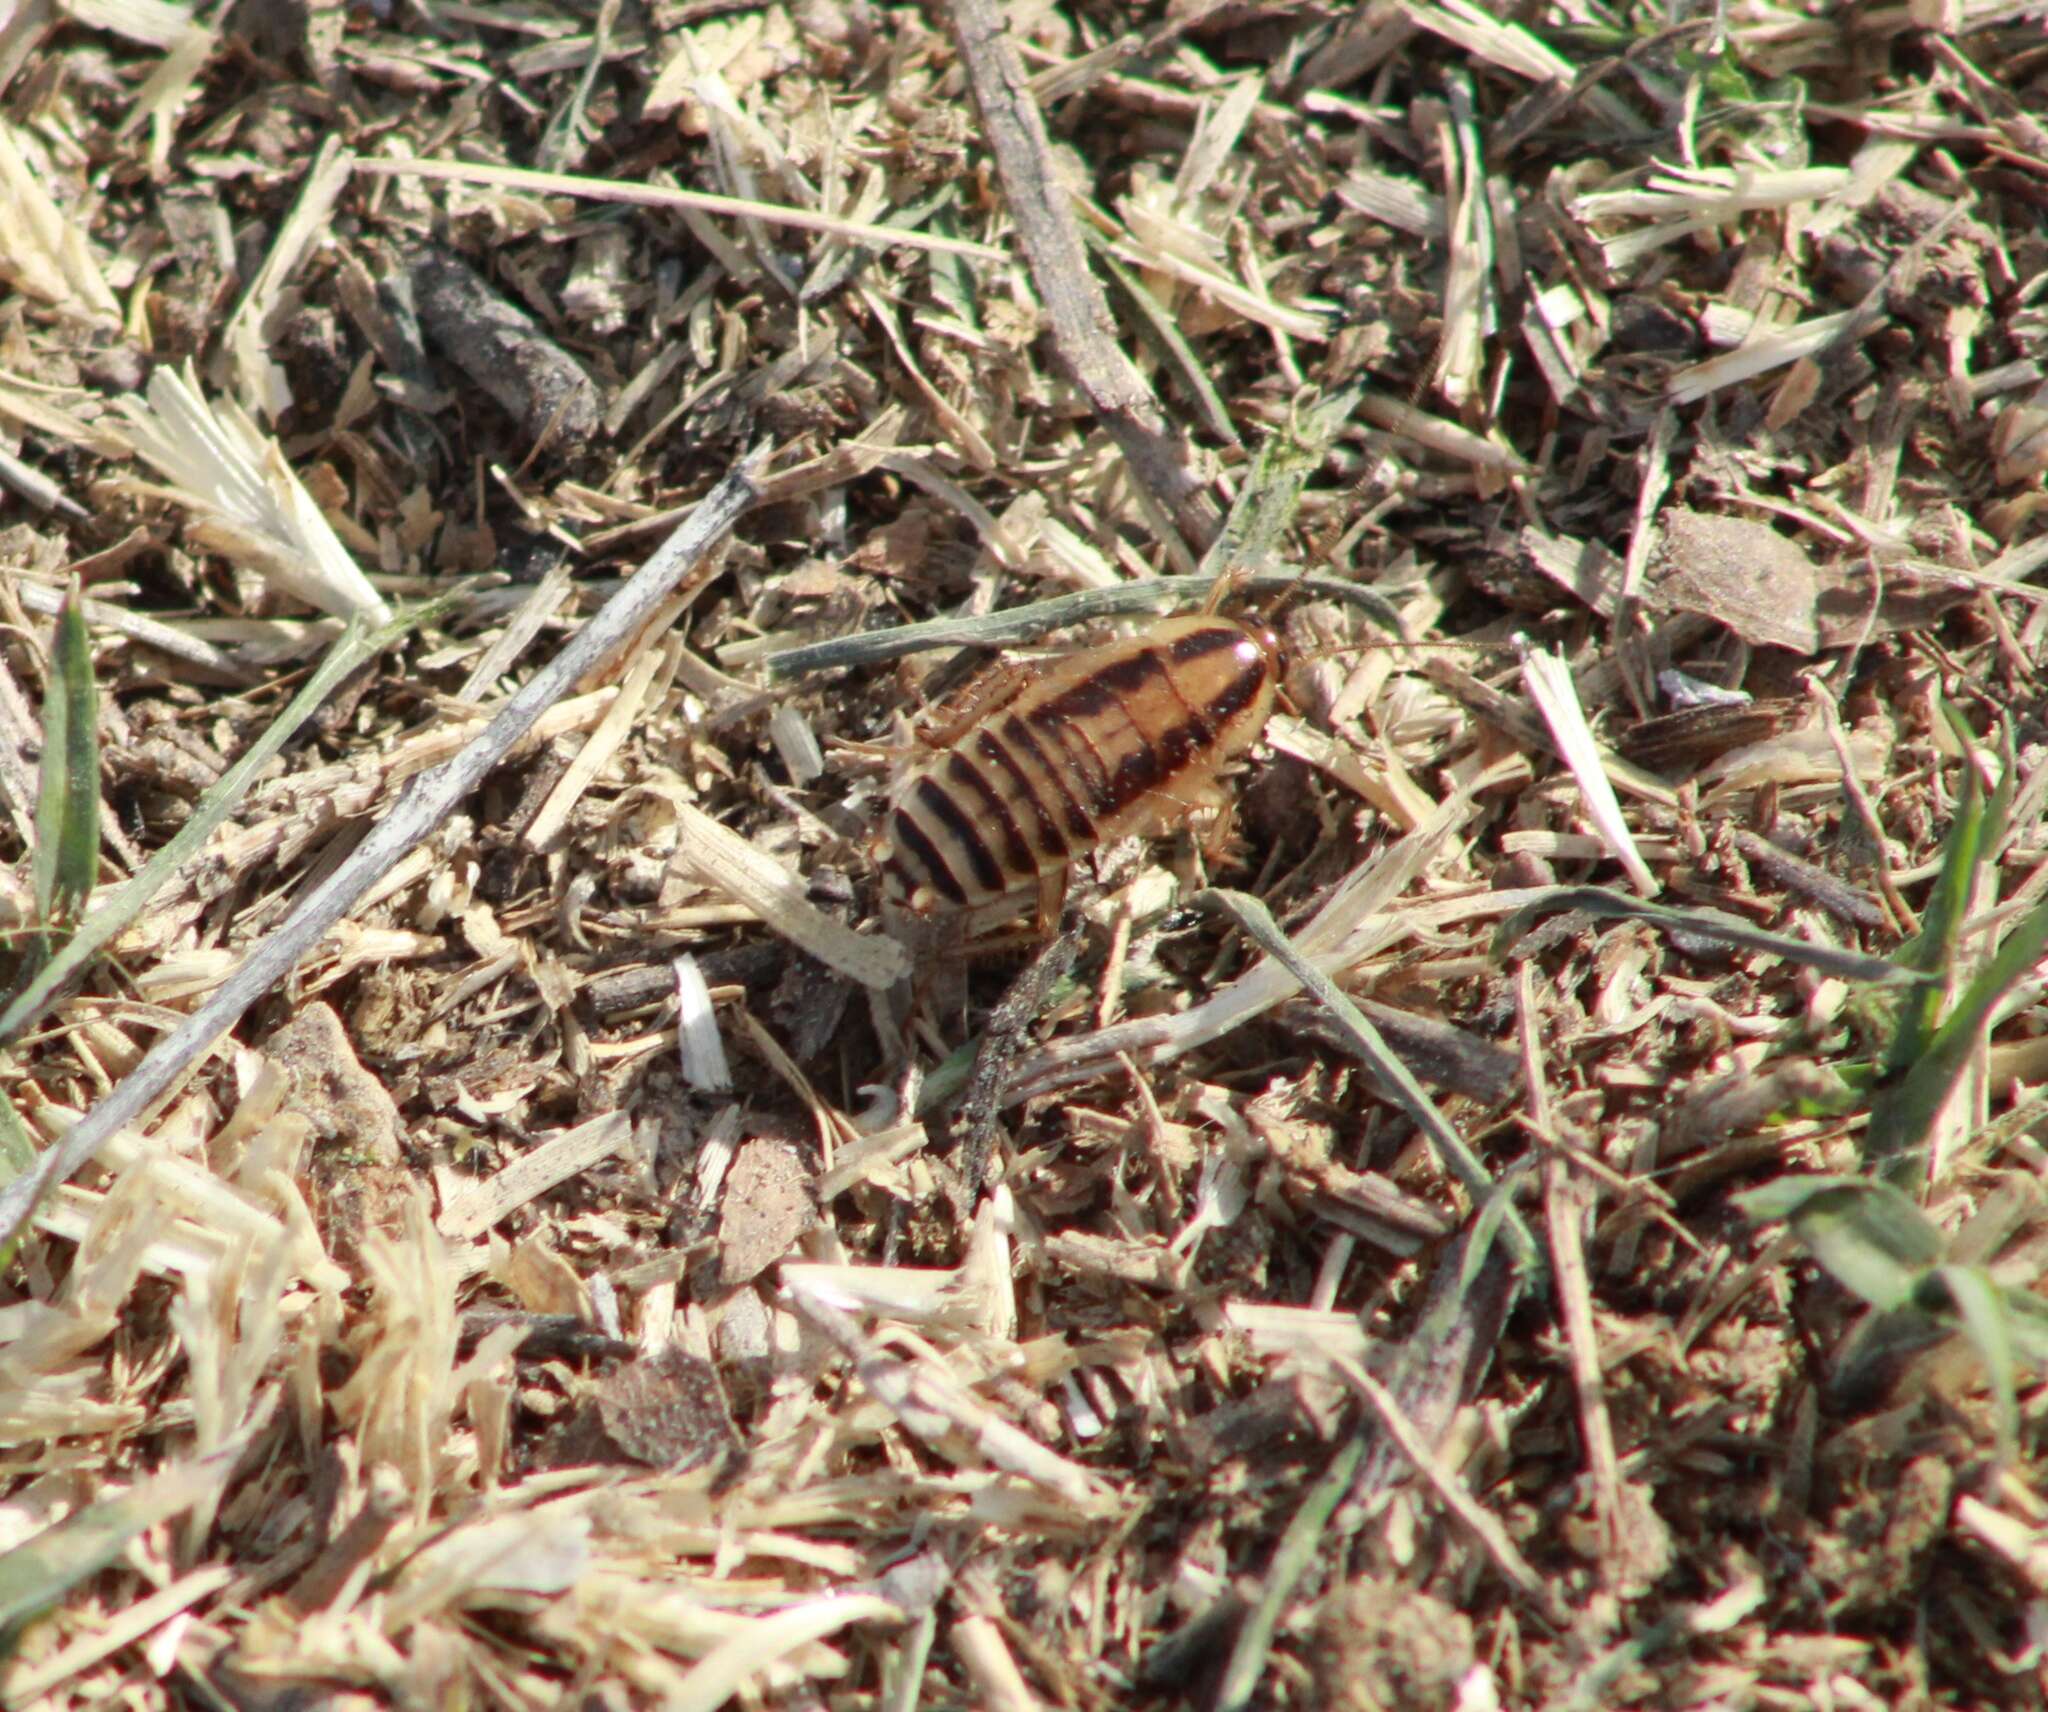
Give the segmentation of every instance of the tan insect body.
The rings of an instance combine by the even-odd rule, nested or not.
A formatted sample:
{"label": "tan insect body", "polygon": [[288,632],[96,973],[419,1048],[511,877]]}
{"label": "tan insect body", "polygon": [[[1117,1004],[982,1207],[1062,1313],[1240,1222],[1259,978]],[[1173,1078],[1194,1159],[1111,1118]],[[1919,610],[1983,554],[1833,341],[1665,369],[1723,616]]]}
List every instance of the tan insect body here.
{"label": "tan insect body", "polygon": [[1010,695],[978,710],[968,728],[905,777],[892,795],[876,852],[889,902],[916,912],[972,909],[1055,877],[1086,852],[1117,837],[1154,834],[1221,805],[1217,776],[1256,742],[1273,707],[1282,672],[1280,643],[1270,630],[1212,614],[1167,618],[1140,635],[1081,650],[1029,676]]}

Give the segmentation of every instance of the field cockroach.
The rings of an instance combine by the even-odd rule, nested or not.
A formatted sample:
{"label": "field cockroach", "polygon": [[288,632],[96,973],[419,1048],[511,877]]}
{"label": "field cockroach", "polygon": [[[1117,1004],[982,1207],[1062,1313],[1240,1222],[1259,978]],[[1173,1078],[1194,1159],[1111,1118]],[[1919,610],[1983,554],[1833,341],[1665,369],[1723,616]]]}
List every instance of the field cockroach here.
{"label": "field cockroach", "polygon": [[1043,900],[1077,858],[1113,839],[1160,832],[1198,816],[1224,814],[1219,774],[1257,742],[1275,702],[1284,670],[1283,646],[1271,628],[1210,613],[1164,619],[1136,636],[1082,649],[1040,669],[1011,674],[1000,690],[965,709],[955,727],[893,790],[875,851],[888,903],[919,914],[976,910],[1036,886]]}

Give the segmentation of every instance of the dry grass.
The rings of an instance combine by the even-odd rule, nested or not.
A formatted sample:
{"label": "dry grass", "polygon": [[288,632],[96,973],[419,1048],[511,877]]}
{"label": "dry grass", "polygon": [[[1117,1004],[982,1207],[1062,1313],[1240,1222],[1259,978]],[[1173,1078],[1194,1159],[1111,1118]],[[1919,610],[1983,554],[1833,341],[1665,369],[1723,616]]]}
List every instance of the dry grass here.
{"label": "dry grass", "polygon": [[[2041,1705],[2048,1528],[2029,1303],[2043,1263],[2045,821],[2048,43],[2033,9],[1974,0],[1798,10],[1255,4],[475,6],[28,0],[0,32],[0,787],[10,994],[77,923],[48,866],[66,831],[36,757],[95,719],[53,615],[82,587],[101,750],[67,835],[98,854],[93,909],[188,828],[110,944],[2,1027],[17,1211],[33,1146],[94,1155],[34,1207],[0,1282],[0,1705],[993,1706]],[[1107,850],[1075,889],[1077,929],[1045,959],[880,920],[867,846],[909,716],[960,686],[973,636],[1066,647],[1243,570],[1321,581],[1276,608],[1299,664],[1237,794],[1243,857],[1206,896],[1186,840]],[[735,471],[753,507],[708,556],[690,509]],[[326,654],[306,722],[232,772]],[[410,623],[351,673],[343,624]],[[289,976],[243,998],[232,973],[263,946]],[[1794,1173],[1854,1178],[1820,1217]]]}

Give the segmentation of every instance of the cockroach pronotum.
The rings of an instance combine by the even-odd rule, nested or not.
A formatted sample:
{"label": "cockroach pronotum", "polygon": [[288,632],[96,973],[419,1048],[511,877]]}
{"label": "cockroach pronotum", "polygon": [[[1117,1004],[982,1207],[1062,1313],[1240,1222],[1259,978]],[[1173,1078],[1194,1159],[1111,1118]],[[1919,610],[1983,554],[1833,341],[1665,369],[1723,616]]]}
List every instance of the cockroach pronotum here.
{"label": "cockroach pronotum", "polygon": [[1201,815],[1227,825],[1227,803],[1218,776],[1259,739],[1278,693],[1285,665],[1281,641],[1269,627],[1209,613],[1166,618],[1138,635],[1079,650],[1039,670],[1012,674],[1001,693],[970,707],[960,725],[894,789],[876,849],[887,902],[920,915],[977,910],[1038,886],[1041,911],[1074,860],[1112,839],[1155,834]]}

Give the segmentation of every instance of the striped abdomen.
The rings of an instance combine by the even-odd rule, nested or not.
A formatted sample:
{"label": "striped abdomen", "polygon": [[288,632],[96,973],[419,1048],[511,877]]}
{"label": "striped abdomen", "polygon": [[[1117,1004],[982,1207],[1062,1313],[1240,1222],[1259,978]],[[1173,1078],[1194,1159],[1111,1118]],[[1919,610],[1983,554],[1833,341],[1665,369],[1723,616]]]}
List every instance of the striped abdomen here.
{"label": "striped abdomen", "polygon": [[919,911],[968,908],[993,901],[1062,869],[1083,853],[1116,837],[1160,831],[1209,803],[1216,774],[1255,743],[1271,710],[1279,679],[1279,645],[1270,632],[1207,614],[1165,620],[1140,637],[1079,651],[1047,669],[1012,698],[984,714],[947,749],[907,777],[892,797],[878,853],[890,902]]}

